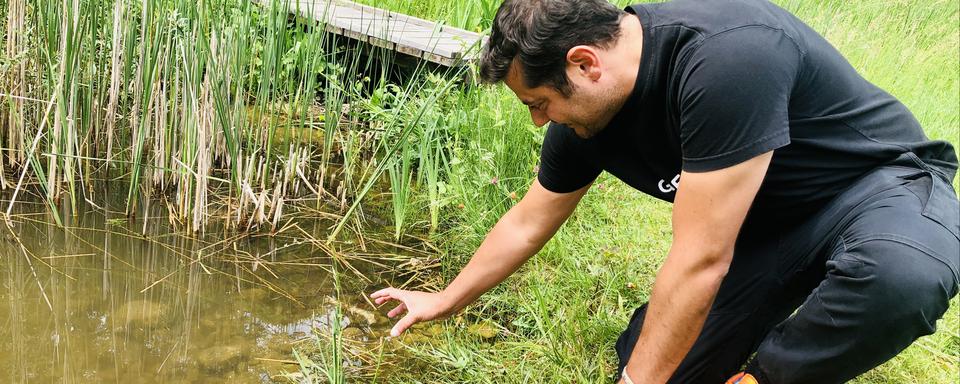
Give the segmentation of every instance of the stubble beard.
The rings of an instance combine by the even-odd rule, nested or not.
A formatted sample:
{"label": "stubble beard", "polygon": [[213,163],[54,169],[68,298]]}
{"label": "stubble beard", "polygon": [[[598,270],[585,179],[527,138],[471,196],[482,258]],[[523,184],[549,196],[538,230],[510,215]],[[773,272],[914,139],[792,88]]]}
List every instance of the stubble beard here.
{"label": "stubble beard", "polygon": [[588,139],[594,137],[606,128],[623,107],[627,97],[621,97],[621,95],[616,95],[601,92],[597,94],[588,96],[597,111],[589,123],[581,125],[579,129],[570,127],[579,138]]}

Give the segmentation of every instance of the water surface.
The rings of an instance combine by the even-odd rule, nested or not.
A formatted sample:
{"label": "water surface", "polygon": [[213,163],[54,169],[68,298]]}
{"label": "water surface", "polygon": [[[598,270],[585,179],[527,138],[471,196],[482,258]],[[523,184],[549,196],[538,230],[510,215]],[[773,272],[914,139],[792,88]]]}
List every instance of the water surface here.
{"label": "water surface", "polygon": [[[84,205],[76,216],[66,215],[63,229],[56,226],[42,203],[18,201],[10,227],[0,224],[0,339],[0,382],[120,383],[199,382],[263,383],[288,381],[277,374],[298,370],[290,361],[292,348],[315,343],[311,333],[330,328],[338,302],[352,337],[375,338],[385,333],[388,321],[361,297],[382,284],[384,265],[417,254],[418,250],[393,246],[368,235],[329,245],[316,239],[324,239],[331,222],[315,218],[291,221],[274,234],[242,234],[212,225],[201,235],[170,225],[169,215],[160,203],[141,218],[130,219],[121,213]],[[337,300],[331,270],[337,267],[342,296]],[[8,200],[1,200],[0,208],[6,209]]]}

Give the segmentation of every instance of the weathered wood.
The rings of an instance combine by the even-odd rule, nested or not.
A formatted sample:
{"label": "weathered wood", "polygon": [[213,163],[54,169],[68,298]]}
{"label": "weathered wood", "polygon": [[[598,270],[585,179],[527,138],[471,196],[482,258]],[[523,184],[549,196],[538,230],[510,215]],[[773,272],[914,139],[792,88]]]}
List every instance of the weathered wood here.
{"label": "weathered wood", "polygon": [[[465,65],[476,58],[481,44],[485,41],[485,37],[479,34],[406,15],[363,5],[344,0],[286,0],[289,11],[297,16],[318,21],[324,24],[326,31],[376,46],[395,51],[448,67]],[[262,5],[268,4],[269,0],[251,0]]]}

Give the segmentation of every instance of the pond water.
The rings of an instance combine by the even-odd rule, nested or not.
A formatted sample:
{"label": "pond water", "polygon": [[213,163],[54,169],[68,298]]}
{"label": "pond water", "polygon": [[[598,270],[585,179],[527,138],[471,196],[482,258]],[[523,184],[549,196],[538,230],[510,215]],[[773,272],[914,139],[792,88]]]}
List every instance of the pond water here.
{"label": "pond water", "polygon": [[[68,214],[63,229],[53,224],[42,203],[18,201],[9,227],[0,223],[0,339],[0,382],[98,382],[151,383],[155,382],[252,383],[290,382],[278,374],[297,371],[297,365],[291,363],[293,349],[315,344],[314,332],[328,329],[339,306],[345,327],[352,328],[351,337],[376,339],[388,332],[389,321],[362,298],[394,277],[376,273],[413,256],[427,257],[429,251],[397,246],[369,237],[327,245],[323,241],[331,222],[315,218],[292,221],[273,234],[241,234],[209,226],[205,234],[195,235],[170,225],[167,210],[158,206],[140,219],[127,219],[121,212],[83,206],[75,217]],[[332,270],[338,269],[341,296],[337,298]],[[9,201],[0,199],[4,212]]]}

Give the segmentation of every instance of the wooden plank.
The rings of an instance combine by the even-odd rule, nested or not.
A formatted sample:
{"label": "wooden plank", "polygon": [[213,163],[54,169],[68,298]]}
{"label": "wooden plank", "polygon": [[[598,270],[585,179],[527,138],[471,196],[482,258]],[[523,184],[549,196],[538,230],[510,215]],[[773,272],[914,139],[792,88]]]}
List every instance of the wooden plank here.
{"label": "wooden plank", "polygon": [[360,35],[371,36],[391,41],[403,45],[407,45],[413,48],[431,52],[440,55],[450,57],[456,53],[462,52],[466,47],[464,43],[447,40],[448,37],[434,31],[392,31],[384,29],[374,21],[370,20],[354,20],[347,23],[337,22],[336,25],[347,31],[349,37],[364,40]]}
{"label": "wooden plank", "polygon": [[346,36],[365,42],[365,36],[386,40],[399,44],[447,57],[454,57],[469,47],[462,42],[450,40],[434,31],[394,31],[384,30],[373,21],[366,20],[362,21],[354,21],[347,23],[335,23],[337,27],[343,28]]}
{"label": "wooden plank", "polygon": [[[468,31],[443,25],[411,16],[384,10],[343,0],[286,0],[290,12],[324,23],[327,31],[376,46],[393,50],[439,64],[448,66],[465,64],[476,57],[477,48],[468,52],[472,46],[477,45],[486,38],[481,35]],[[270,0],[250,0],[261,5],[268,4]]]}
{"label": "wooden plank", "polygon": [[[348,33],[348,36],[363,41],[362,35],[375,36],[374,40],[367,39],[367,41],[379,41],[378,46],[388,46],[383,40],[393,42],[398,47],[406,46],[414,49],[398,50],[431,61],[449,66],[463,57],[463,52],[473,43],[465,41],[462,36],[471,36],[471,32],[450,28],[438,27],[434,24],[423,20],[399,14],[395,14],[369,7],[359,6],[365,8],[366,13],[358,14],[356,8],[342,7],[337,4],[332,4],[330,8],[334,8],[337,13],[327,19],[338,24],[346,30],[358,31],[360,33]],[[473,42],[477,40],[478,34],[472,34]],[[315,10],[320,7],[312,6]]]}

